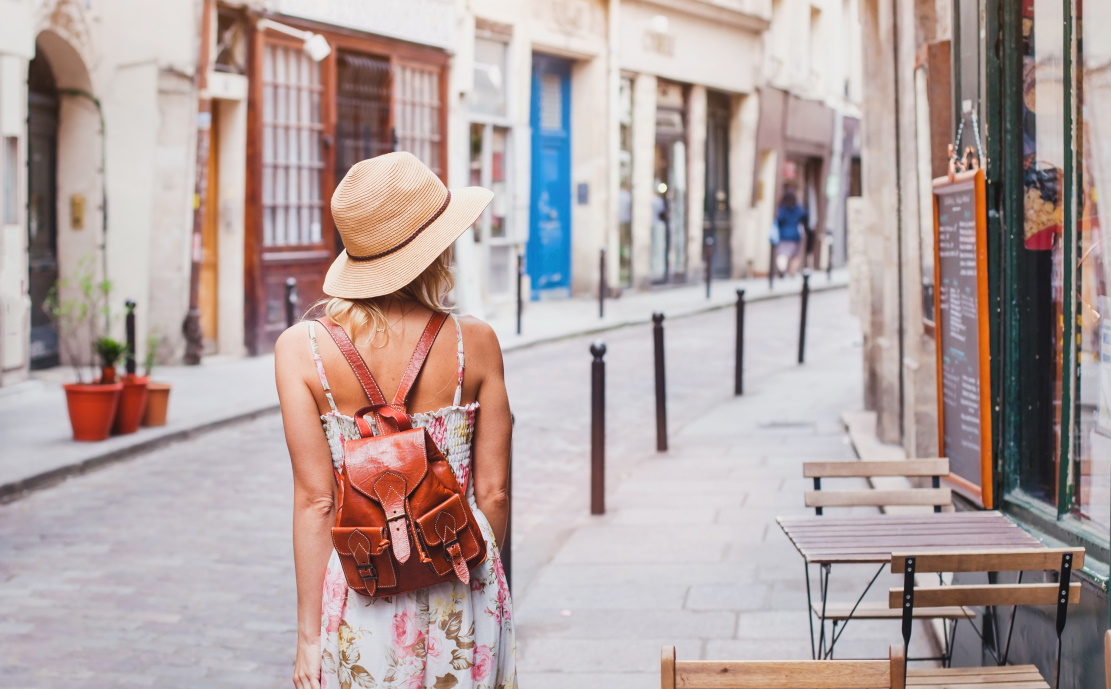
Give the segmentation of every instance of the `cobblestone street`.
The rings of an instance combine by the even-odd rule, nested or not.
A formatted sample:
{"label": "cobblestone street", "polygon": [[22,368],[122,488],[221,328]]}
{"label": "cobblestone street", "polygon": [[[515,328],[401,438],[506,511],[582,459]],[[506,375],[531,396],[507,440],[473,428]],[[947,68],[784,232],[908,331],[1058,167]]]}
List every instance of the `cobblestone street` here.
{"label": "cobblestone street", "polygon": [[[841,459],[853,456],[838,415],[860,406],[860,352],[845,290],[813,296],[806,366],[795,365],[798,301],[791,299],[752,304],[748,312],[746,396],[732,398],[733,311],[725,310],[666,322],[671,453],[655,454],[650,325],[606,333],[608,380],[608,515],[589,517],[589,338],[574,338],[507,354],[507,379],[516,417],[514,493],[514,574],[522,687],[654,687],[660,643],[677,643],[681,657],[809,657],[801,560],[774,522],[775,515],[801,511],[803,458]],[[96,687],[288,687],[294,647],[294,586],[289,531],[291,480],[278,416],[270,415],[175,444],[0,506],[0,686],[78,689]],[[897,624],[846,632],[845,655],[885,648],[898,637]],[[693,537],[676,522],[694,523]]]}

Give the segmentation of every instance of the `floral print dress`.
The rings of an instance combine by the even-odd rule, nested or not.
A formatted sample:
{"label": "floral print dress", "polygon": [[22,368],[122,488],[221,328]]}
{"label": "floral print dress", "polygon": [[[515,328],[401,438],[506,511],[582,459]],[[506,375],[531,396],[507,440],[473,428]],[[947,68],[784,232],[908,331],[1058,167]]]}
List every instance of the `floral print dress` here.
{"label": "floral print dress", "polygon": [[[456,320],[460,380],[453,405],[436,411],[412,415],[413,426],[426,428],[452,467],[487,542],[488,559],[473,569],[469,586],[454,580],[390,598],[370,598],[349,589],[337,555],[333,550],[325,575],[321,621],[322,689],[516,689],[515,640],[509,591],[492,529],[475,502],[473,486],[469,483],[477,402],[460,406],[464,365],[462,333]],[[335,468],[342,466],[344,440],[361,437],[353,419],[337,411],[319,353],[314,323],[308,323],[313,358],[331,410],[321,418]]]}

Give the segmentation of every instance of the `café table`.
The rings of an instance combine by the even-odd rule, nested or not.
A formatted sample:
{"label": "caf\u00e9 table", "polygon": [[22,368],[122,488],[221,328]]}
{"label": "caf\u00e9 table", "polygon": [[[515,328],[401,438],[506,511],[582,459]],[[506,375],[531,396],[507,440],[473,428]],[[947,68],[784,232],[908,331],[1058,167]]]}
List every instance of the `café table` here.
{"label": "caf\u00e9 table", "polygon": [[[832,657],[834,645],[879,576],[889,565],[893,552],[910,552],[919,553],[962,550],[988,551],[1045,546],[998,511],[964,511],[954,512],[903,514],[879,514],[840,516],[798,516],[780,517],[776,520],[804,560],[812,650],[814,659]],[[827,612],[830,575],[834,564],[879,564],[876,572],[842,621],[841,629],[826,636]],[[811,566],[819,567],[818,605],[814,604],[811,580]],[[815,617],[820,622],[817,639],[814,628]]]}

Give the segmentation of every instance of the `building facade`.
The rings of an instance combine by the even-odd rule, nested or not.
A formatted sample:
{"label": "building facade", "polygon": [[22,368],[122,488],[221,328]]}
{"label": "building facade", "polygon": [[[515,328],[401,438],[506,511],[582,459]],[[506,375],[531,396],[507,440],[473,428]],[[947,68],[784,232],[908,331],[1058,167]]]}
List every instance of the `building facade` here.
{"label": "building facade", "polygon": [[[864,60],[863,197],[858,206],[852,287],[864,334],[865,406],[876,411],[881,439],[903,445],[910,457],[951,453],[954,433],[938,427],[957,381],[944,379],[960,344],[952,333],[952,281],[938,264],[952,260],[953,247],[939,244],[934,196],[948,181],[949,147],[982,170],[984,193],[975,210],[982,219],[982,264],[957,277],[982,283],[984,299],[972,302],[983,323],[984,355],[973,357],[987,405],[958,431],[982,443],[984,463],[972,486],[956,482],[958,509],[998,508],[1048,544],[1081,545],[1088,551],[1084,570],[1073,575],[1082,585],[1081,603],[1068,612],[1060,685],[1095,689],[1103,685],[1100,640],[1111,622],[1107,592],[1111,526],[1111,451],[1106,380],[1111,380],[1105,312],[1108,291],[1103,243],[1111,149],[1101,135],[1111,124],[1111,81],[1107,80],[1108,51],[1095,32],[1111,16],[1107,3],[899,0],[862,3]],[[1053,615],[1021,610],[1015,622],[1010,663],[1036,663],[1046,676],[1053,675],[1056,644]],[[957,664],[988,660],[978,638],[958,636]]]}
{"label": "building facade", "polygon": [[778,199],[789,186],[809,212],[809,225],[813,232],[808,261],[814,267],[845,264],[847,255],[846,200],[859,195],[861,160],[859,130],[862,81],[858,0],[773,0],[771,24],[765,38],[754,196],[755,211],[759,232],[754,232],[753,242],[763,250],[752,254],[756,270],[768,270],[768,233]]}
{"label": "building facade", "polygon": [[63,344],[42,307],[57,280],[69,283],[60,296],[72,296],[78,275],[85,274],[112,282],[110,328],[120,336],[125,299],[135,299],[139,332],[161,334],[173,350],[188,303],[190,227],[196,109],[194,82],[198,9],[193,3],[81,2],[74,0],[3,0],[0,7],[0,134],[3,140],[0,274],[0,385],[24,380],[31,369],[58,365],[65,357]]}

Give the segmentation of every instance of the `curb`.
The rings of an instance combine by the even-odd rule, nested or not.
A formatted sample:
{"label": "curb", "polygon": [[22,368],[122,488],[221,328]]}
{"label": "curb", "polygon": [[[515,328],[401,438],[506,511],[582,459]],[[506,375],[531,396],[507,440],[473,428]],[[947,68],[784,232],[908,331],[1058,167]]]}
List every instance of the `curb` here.
{"label": "curb", "polygon": [[[530,341],[504,344],[502,348],[503,353],[531,348],[537,346],[611,331],[627,327],[652,323],[650,316],[643,318],[633,318],[588,328],[568,333],[556,334]],[[735,307],[736,301],[705,305],[675,314],[665,314],[668,319],[681,319]],[[745,304],[796,297],[800,297],[801,291],[779,293],[767,293],[746,298]],[[848,284],[827,284],[821,286],[813,285],[809,288],[811,294],[849,288]]]}
{"label": "curb", "polygon": [[171,444],[242,422],[252,420],[279,410],[278,404],[265,407],[256,409],[147,438],[143,441],[89,458],[76,463],[60,467],[16,481],[0,485],[0,505],[16,501],[33,492],[59,484],[72,477],[82,475],[91,471],[127,460]]}
{"label": "curb", "polygon": [[[128,446],[120,448],[16,481],[0,485],[0,504],[7,504],[18,500],[36,491],[51,487],[71,478],[142,455],[171,444],[242,422],[248,421],[279,410],[279,405],[274,404],[157,435]],[[503,347],[503,352],[517,351],[540,345],[616,330],[627,327],[651,323],[651,317],[628,319],[573,332],[553,335],[526,342],[512,343]],[[675,319],[685,318],[733,307],[735,302],[704,305],[670,316]],[[799,296],[799,292],[761,294],[748,299],[745,303],[751,303]],[[846,284],[811,285],[811,293],[847,288]]]}

